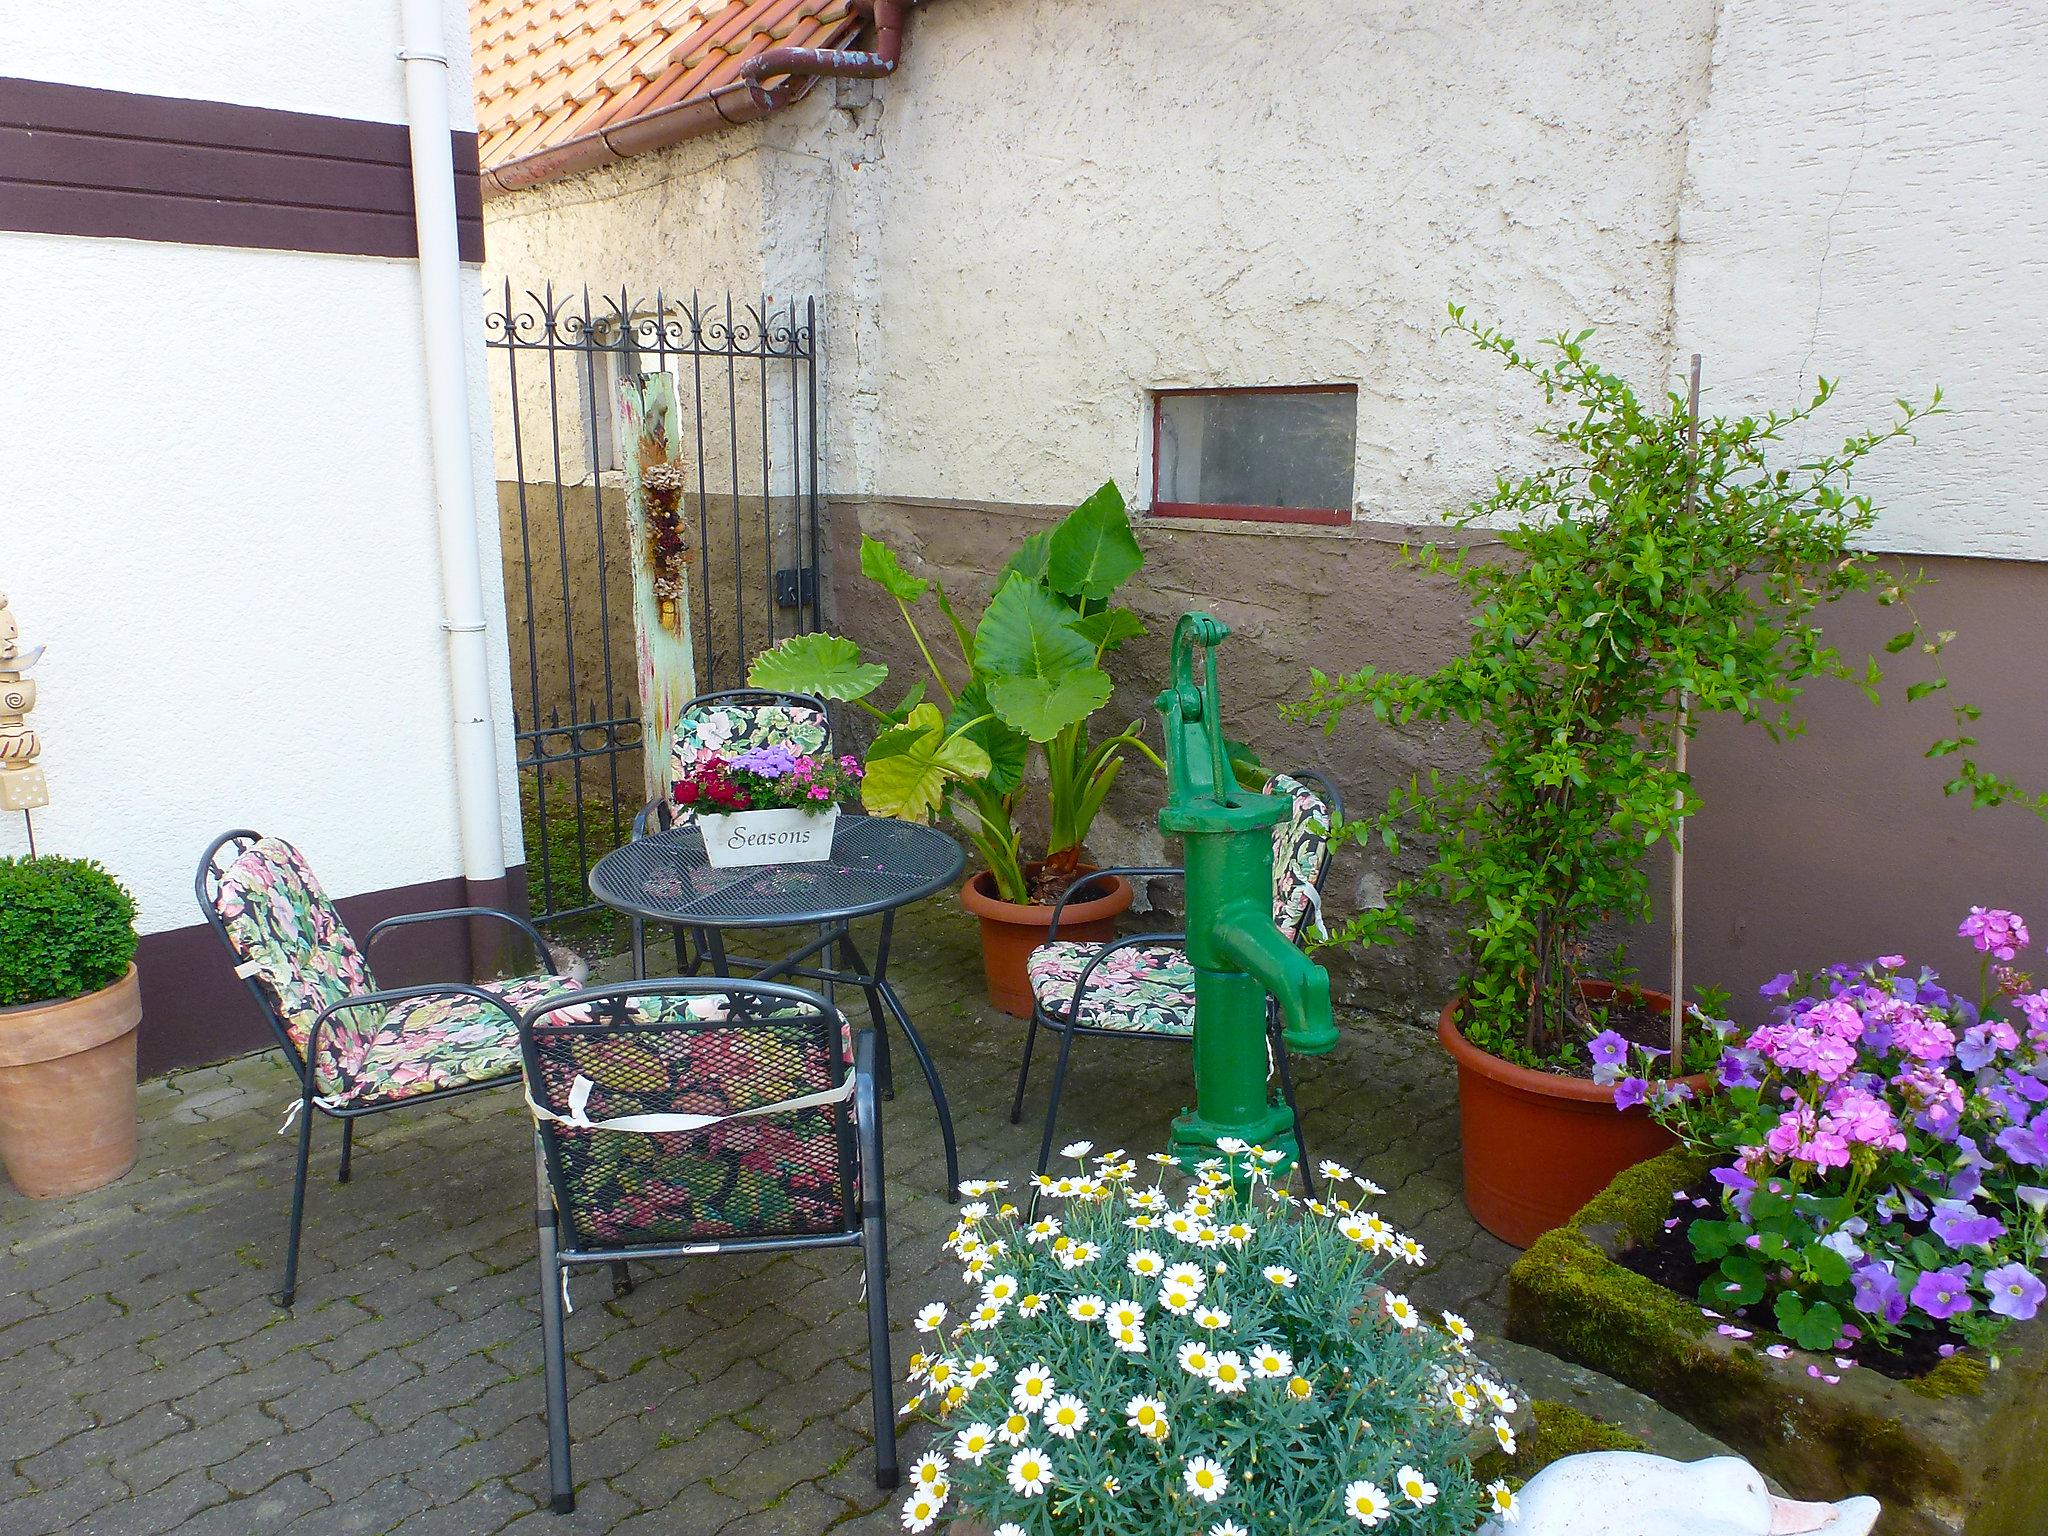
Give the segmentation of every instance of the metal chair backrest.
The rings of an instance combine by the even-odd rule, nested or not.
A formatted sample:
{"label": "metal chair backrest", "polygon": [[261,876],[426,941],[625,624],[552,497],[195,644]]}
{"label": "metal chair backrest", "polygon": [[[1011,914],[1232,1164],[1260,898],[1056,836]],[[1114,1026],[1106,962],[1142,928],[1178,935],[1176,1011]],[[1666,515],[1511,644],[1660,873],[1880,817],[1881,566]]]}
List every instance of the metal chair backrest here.
{"label": "metal chair backrest", "polygon": [[1273,920],[1284,936],[1298,944],[1312,924],[1321,926],[1321,892],[1331,859],[1330,831],[1342,816],[1341,801],[1333,785],[1319,773],[1304,771],[1274,774],[1265,784],[1264,792],[1288,798],[1292,808],[1288,817],[1274,828]]}
{"label": "metal chair backrest", "polygon": [[593,1249],[856,1231],[858,1227],[858,1154],[854,1130],[851,1032],[842,1015],[821,997],[794,987],[721,978],[699,978],[586,989],[528,1011],[519,1031],[529,1100],[535,1112],[553,1196],[574,1248]]}
{"label": "metal chair backrest", "polygon": [[[194,890],[207,921],[235,961],[236,971],[265,1012],[279,1041],[303,1068],[306,1039],[321,1011],[344,998],[377,990],[366,956],[298,850],[287,841],[240,828],[219,836],[201,859]],[[330,1079],[338,1063],[361,1055],[357,1028],[376,1024],[367,1009],[338,1012],[322,1032],[320,1077]]]}

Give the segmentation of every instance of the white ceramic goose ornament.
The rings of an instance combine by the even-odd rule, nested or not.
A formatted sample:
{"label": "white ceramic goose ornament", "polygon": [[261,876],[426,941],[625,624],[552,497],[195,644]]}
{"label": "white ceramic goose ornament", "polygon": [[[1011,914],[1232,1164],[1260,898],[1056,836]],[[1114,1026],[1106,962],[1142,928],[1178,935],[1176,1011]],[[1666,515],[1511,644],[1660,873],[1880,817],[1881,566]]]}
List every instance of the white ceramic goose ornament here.
{"label": "white ceramic goose ornament", "polygon": [[1542,1470],[1519,1492],[1519,1517],[1511,1527],[1497,1520],[1485,1526],[1483,1536],[1870,1536],[1881,1509],[1877,1500],[1865,1496],[1832,1503],[1806,1503],[1773,1496],[1760,1473],[1739,1458],[1719,1457],[1688,1463],[1632,1452],[1594,1452],[1565,1457]]}

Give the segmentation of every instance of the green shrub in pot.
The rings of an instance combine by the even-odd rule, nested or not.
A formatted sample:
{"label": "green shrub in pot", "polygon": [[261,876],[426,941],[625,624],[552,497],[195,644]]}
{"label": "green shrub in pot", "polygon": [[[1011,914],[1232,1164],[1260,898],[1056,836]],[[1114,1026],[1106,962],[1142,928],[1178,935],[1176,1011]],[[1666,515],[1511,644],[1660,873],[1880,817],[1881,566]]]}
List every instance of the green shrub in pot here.
{"label": "green shrub in pot", "polygon": [[92,860],[45,857],[0,857],[0,1007],[61,1000],[97,991],[121,979],[133,959],[136,947],[134,898],[101,866]]}

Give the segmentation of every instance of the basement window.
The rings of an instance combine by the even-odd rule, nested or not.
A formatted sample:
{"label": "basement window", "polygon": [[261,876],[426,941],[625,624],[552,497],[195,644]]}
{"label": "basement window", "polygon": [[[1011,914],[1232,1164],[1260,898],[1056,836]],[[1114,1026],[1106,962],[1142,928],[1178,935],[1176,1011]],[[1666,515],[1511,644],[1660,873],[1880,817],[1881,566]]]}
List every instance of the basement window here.
{"label": "basement window", "polygon": [[1153,515],[1333,525],[1350,523],[1355,467],[1356,386],[1313,386],[1160,390],[1154,400]]}

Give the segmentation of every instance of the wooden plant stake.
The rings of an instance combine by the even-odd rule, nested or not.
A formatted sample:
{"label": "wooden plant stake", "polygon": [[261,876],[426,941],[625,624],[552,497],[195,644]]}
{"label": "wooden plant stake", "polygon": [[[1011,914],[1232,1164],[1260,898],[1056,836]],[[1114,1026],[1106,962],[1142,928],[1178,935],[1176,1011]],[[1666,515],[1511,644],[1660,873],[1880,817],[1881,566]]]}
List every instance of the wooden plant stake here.
{"label": "wooden plant stake", "polygon": [[43,647],[24,653],[19,646],[19,628],[4,594],[0,594],[0,809],[23,813],[31,858],[36,853],[32,811],[49,803],[48,785],[43,770],[35,764],[40,750],[39,735],[24,719],[36,703],[36,683],[26,675],[42,655]]}
{"label": "wooden plant stake", "polygon": [[[1671,938],[1672,946],[1672,1002],[1670,1022],[1670,1072],[1675,1078],[1683,1073],[1684,965],[1684,940],[1685,794],[1682,784],[1676,793],[1677,820],[1674,827],[1673,850]],[[1682,519],[1689,520],[1694,506],[1701,366],[1701,354],[1691,355],[1687,428],[1688,472],[1682,502]],[[1680,776],[1687,772],[1689,698],[1681,690],[1676,724],[1675,765]]]}
{"label": "wooden plant stake", "polygon": [[644,782],[649,799],[666,799],[670,790],[670,741],[681,709],[697,692],[687,575],[690,561],[674,380],[664,371],[621,379],[618,390],[620,428],[626,451],[626,489],[632,564],[634,625],[643,736]]}

